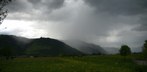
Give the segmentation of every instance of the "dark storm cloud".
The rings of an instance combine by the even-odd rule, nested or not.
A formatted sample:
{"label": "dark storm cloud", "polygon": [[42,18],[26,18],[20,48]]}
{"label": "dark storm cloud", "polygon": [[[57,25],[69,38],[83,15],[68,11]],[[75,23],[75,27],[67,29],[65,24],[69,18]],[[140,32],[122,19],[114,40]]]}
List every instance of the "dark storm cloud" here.
{"label": "dark storm cloud", "polygon": [[103,12],[107,12],[111,14],[120,15],[120,14],[127,15],[134,15],[146,13],[147,9],[147,0],[85,0],[85,2],[94,7],[98,10],[102,11]]}
{"label": "dark storm cloud", "polygon": [[28,10],[30,6],[31,5],[27,3],[27,0],[13,0],[10,4],[5,7],[9,10],[10,13],[19,12],[24,12],[28,11]]}
{"label": "dark storm cloud", "polygon": [[37,4],[43,1],[41,0],[27,0],[33,4]]}
{"label": "dark storm cloud", "polygon": [[134,29],[136,30],[143,31],[147,31],[147,13],[143,15],[142,15],[139,22],[141,23],[139,27]]}
{"label": "dark storm cloud", "polygon": [[32,7],[36,8],[37,9],[43,8],[42,9],[44,8],[44,10],[56,9],[61,8],[64,4],[64,0],[14,0],[13,2],[12,0],[12,4],[11,2],[7,7],[10,11],[11,12],[17,12],[30,9],[34,9]]}
{"label": "dark storm cloud", "polygon": [[55,15],[54,13],[52,14],[51,15],[52,11],[57,10],[63,7],[64,5],[64,0],[14,0],[13,2],[6,6],[8,7],[6,7],[9,11],[10,16],[7,18],[12,19],[17,19],[32,20],[38,20],[36,19],[41,20],[48,20],[50,19],[53,20],[51,19],[55,20],[59,20],[60,15],[58,16],[57,17],[58,13],[55,17],[54,15]]}
{"label": "dark storm cloud", "polygon": [[35,7],[40,7],[44,6],[48,8],[49,9],[56,9],[62,7],[64,4],[64,0],[27,0],[31,3],[33,3],[31,4]]}
{"label": "dark storm cloud", "polygon": [[141,24],[140,27],[136,28],[136,30],[140,30],[144,31],[142,30],[147,30],[147,19],[146,21],[147,17],[147,0],[85,0],[85,2],[96,9],[96,11],[108,13],[115,16],[119,15],[130,16],[135,16],[139,15],[137,16],[141,18],[140,19],[139,23]]}

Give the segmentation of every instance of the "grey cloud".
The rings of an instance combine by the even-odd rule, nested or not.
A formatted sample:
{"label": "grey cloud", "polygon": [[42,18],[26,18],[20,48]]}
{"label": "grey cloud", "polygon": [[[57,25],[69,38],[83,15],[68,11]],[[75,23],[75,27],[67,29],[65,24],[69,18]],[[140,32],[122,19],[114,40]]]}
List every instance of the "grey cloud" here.
{"label": "grey cloud", "polygon": [[[123,40],[127,40],[123,42],[125,42],[130,40],[130,36],[131,38],[132,41],[134,37],[131,37],[134,33],[130,35],[127,31],[127,30],[124,32],[119,32],[123,35],[118,35],[118,37],[122,37],[119,41],[115,42],[109,42],[102,40],[105,42],[99,41],[101,42],[96,42],[100,39],[105,39],[105,38],[111,36],[108,33],[114,30],[117,31],[119,29],[123,28],[123,26],[127,27],[127,25],[138,24],[136,23],[137,21],[139,19],[134,16],[113,16],[106,13],[102,13],[100,12],[96,14],[97,13],[93,12],[93,9],[89,8],[84,5],[83,7],[82,7],[78,10],[73,10],[70,12],[76,12],[76,14],[72,13],[74,14],[68,15],[70,16],[69,19],[71,20],[65,20],[65,22],[57,24],[53,23],[51,24],[54,24],[50,26],[46,25],[43,25],[45,26],[41,29],[46,29],[48,31],[53,31],[51,32],[56,33],[57,36],[62,36],[62,39],[76,39],[88,42],[96,43],[105,46],[112,46],[116,45],[117,46],[122,44],[121,41]],[[124,36],[126,32],[127,33],[128,36]],[[130,43],[126,43],[129,44],[130,46]],[[138,34],[137,32],[136,34]],[[101,38],[102,36],[103,38]],[[137,38],[139,38],[138,36]]]}
{"label": "grey cloud", "polygon": [[[18,5],[16,4],[13,6],[17,6],[21,8],[16,8],[12,14],[11,12],[11,8],[7,19],[11,19],[20,20],[18,19],[29,21],[35,21],[35,22],[34,26],[32,26],[34,29],[41,30],[45,31],[46,34],[41,36],[47,36],[52,38],[65,39],[76,39],[84,41],[91,43],[99,44],[103,46],[119,46],[123,43],[134,46],[133,45],[133,44],[137,45],[146,39],[146,32],[140,33],[140,30],[133,30],[132,27],[136,26],[138,29],[138,25],[141,24],[140,27],[143,26],[143,28],[146,22],[143,19],[147,18],[142,16],[146,15],[145,14],[145,7],[147,7],[143,4],[147,2],[143,0],[85,0],[85,2],[82,1],[84,0],[56,0],[27,0],[23,2],[23,0],[19,0],[20,3]],[[119,32],[117,34],[113,33],[113,31]],[[143,20],[145,22],[144,24],[143,25]],[[40,35],[40,33],[37,34]],[[133,2],[130,1],[135,1]],[[136,41],[133,40],[135,39]]]}

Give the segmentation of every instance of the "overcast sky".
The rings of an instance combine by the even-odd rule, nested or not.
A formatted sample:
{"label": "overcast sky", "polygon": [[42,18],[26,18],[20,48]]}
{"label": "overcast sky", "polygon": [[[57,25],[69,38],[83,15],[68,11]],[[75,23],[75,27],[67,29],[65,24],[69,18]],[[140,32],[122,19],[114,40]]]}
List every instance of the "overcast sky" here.
{"label": "overcast sky", "polygon": [[147,0],[16,0],[12,2],[6,7],[9,11],[9,13],[7,17],[4,21],[2,25],[0,25],[0,33],[3,34],[8,34],[26,37],[30,38],[47,37],[63,40],[73,39],[80,40],[96,44],[107,47],[119,47],[123,44],[126,44],[132,47],[135,47],[142,46],[144,42],[147,38]]}

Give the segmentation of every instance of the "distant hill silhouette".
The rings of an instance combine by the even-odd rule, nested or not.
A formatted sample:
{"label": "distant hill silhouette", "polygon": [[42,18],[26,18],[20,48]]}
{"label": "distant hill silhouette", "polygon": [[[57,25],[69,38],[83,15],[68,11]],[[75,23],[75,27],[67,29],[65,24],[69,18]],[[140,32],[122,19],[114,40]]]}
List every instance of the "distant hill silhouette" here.
{"label": "distant hill silhouette", "polygon": [[55,56],[70,55],[79,55],[83,54],[83,53],[73,48],[58,40],[48,38],[44,38],[30,39],[25,38],[21,37],[19,37],[11,35],[0,35],[0,49],[5,48],[11,48],[12,54],[14,56],[28,55],[41,56]]}
{"label": "distant hill silhouette", "polygon": [[103,47],[106,52],[107,50],[107,54],[118,54],[119,52],[119,48],[111,47]]}

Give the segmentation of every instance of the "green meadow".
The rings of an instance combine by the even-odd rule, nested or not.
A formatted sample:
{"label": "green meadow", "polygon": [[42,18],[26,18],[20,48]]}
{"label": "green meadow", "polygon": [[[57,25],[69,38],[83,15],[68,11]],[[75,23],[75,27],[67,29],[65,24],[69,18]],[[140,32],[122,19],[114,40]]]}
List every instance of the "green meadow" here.
{"label": "green meadow", "polygon": [[45,57],[27,58],[15,58],[11,60],[1,60],[1,72],[147,72],[147,66],[139,65],[133,62],[133,60],[135,56],[132,57],[132,56],[123,57],[119,55],[100,55],[98,56],[86,56],[80,57],[76,56],[68,57]]}

